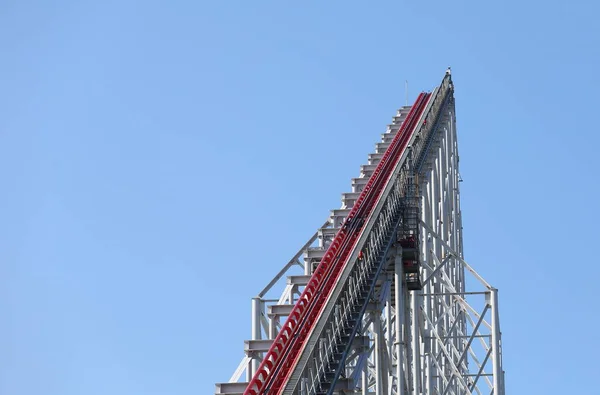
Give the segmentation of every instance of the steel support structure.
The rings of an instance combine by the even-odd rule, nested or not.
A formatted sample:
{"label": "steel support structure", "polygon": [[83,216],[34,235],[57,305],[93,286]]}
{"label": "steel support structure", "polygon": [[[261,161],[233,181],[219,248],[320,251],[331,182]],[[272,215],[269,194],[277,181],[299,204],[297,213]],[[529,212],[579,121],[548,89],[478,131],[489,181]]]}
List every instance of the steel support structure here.
{"label": "steel support structure", "polygon": [[[361,235],[351,257],[352,264],[345,268],[292,373],[282,391],[286,394],[359,394],[367,395],[468,394],[486,394],[505,395],[498,307],[498,291],[487,283],[464,259],[462,247],[462,228],[459,187],[460,183],[456,122],[452,80],[448,72],[440,86],[435,89],[391,180]],[[399,110],[357,178],[352,179],[352,191],[342,194],[342,207],[331,211],[330,217],[253,299],[251,305],[251,338],[245,342],[245,355],[228,382],[216,384],[216,394],[241,395],[244,391],[314,271],[409,112],[410,106]],[[415,258],[418,263],[419,290],[408,284],[406,260],[413,253],[397,241],[409,233],[417,237]]]}

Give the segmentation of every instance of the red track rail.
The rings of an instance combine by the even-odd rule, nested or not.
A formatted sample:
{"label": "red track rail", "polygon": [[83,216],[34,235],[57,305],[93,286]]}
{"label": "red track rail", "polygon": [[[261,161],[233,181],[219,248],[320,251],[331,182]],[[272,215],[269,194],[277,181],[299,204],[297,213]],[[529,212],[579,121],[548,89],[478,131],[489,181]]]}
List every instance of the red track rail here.
{"label": "red track rail", "polygon": [[328,249],[273,343],[243,395],[278,394],[297,363],[305,344],[305,340],[313,329],[344,267],[358,237],[365,221],[370,215],[402,153],[406,147],[418,120],[430,97],[430,93],[421,93],[409,113],[354,205],[341,229],[337,233]]}

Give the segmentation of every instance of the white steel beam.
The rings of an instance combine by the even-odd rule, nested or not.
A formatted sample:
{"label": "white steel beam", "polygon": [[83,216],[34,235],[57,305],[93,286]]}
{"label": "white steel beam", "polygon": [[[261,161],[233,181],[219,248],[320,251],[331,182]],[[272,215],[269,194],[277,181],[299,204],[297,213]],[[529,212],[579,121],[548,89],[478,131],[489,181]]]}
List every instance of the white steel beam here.
{"label": "white steel beam", "polygon": [[[389,264],[378,280],[375,291],[345,364],[341,380],[336,384],[334,394],[390,395],[477,394],[504,395],[504,379],[498,306],[498,291],[486,282],[464,259],[462,222],[459,187],[461,180],[459,171],[458,150],[452,81],[448,74],[441,86],[432,93],[432,99],[417,125],[417,131],[411,140],[410,169],[414,168],[420,201],[419,256],[423,289],[419,291],[407,291],[401,246],[394,246],[388,253]],[[268,347],[309,279],[313,269],[320,261],[410,109],[404,106],[399,110],[365,165],[360,168],[360,177],[351,179],[351,191],[343,194],[341,208],[332,210],[329,218],[258,294],[252,301],[251,339],[246,344],[246,354],[228,383],[217,384],[216,394],[242,394],[245,383],[240,381],[245,370],[247,383],[251,379]],[[296,393],[314,395],[314,386],[308,386],[308,381],[301,381]],[[330,352],[321,346],[317,346],[318,354]],[[280,296],[268,299],[276,290],[281,290]],[[438,100],[446,91],[450,91],[448,98]]]}

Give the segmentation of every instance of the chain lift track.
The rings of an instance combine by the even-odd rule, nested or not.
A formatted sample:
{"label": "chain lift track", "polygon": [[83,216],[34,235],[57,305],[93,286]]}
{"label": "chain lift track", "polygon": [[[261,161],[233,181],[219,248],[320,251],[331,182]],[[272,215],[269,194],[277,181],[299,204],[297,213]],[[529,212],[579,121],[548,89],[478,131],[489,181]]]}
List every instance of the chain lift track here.
{"label": "chain lift track", "polygon": [[[453,87],[449,69],[440,86],[431,93],[421,93],[413,106],[401,108],[366,165],[361,166],[361,177],[353,179],[353,191],[343,195],[343,204],[252,301],[252,340],[246,341],[245,356],[229,382],[216,384],[217,395],[295,394],[491,394],[504,394],[504,373],[502,369],[497,290],[487,284],[464,260],[462,252],[462,228],[458,187],[459,181]],[[279,299],[268,299],[274,288],[286,274],[287,283]],[[466,272],[472,277],[473,291],[466,292]],[[304,274],[289,275],[297,267],[302,267]],[[245,370],[247,382],[239,382]]]}

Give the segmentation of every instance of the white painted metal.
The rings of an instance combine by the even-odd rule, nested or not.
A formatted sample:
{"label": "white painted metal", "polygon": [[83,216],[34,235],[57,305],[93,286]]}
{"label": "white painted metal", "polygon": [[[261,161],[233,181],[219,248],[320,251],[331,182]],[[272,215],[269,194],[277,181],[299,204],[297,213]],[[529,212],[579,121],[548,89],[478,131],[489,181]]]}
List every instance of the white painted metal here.
{"label": "white painted metal", "polygon": [[[363,326],[354,340],[341,377],[335,384],[335,393],[372,395],[439,394],[504,394],[504,374],[502,366],[497,290],[493,288],[465,262],[462,251],[462,225],[460,208],[458,154],[452,83],[448,74],[441,87],[435,90],[429,105],[418,126],[420,130],[412,140],[412,161],[406,166],[414,171],[420,202],[419,232],[422,291],[407,291],[402,263],[402,248],[395,246],[387,252],[385,269],[377,278],[377,284],[361,321]],[[245,355],[229,382],[217,384],[216,394],[242,394],[245,387],[307,282],[312,270],[320,260],[395,134],[410,108],[404,106],[398,112],[366,165],[361,166],[360,177],[352,179],[352,191],[342,195],[342,207],[332,211],[328,220],[308,241],[252,301],[251,340],[246,342]],[[297,390],[289,389],[292,394],[316,394],[318,359],[329,358],[335,350],[328,346],[337,326],[333,325],[325,338],[314,344],[315,360],[311,360],[306,374],[300,375]],[[342,320],[346,316],[343,307],[332,307],[332,319]],[[449,95],[446,100],[434,99],[448,89]],[[268,298],[277,288],[283,289],[277,298]],[[239,382],[245,370],[246,382]],[[355,260],[358,249],[352,254]]]}

